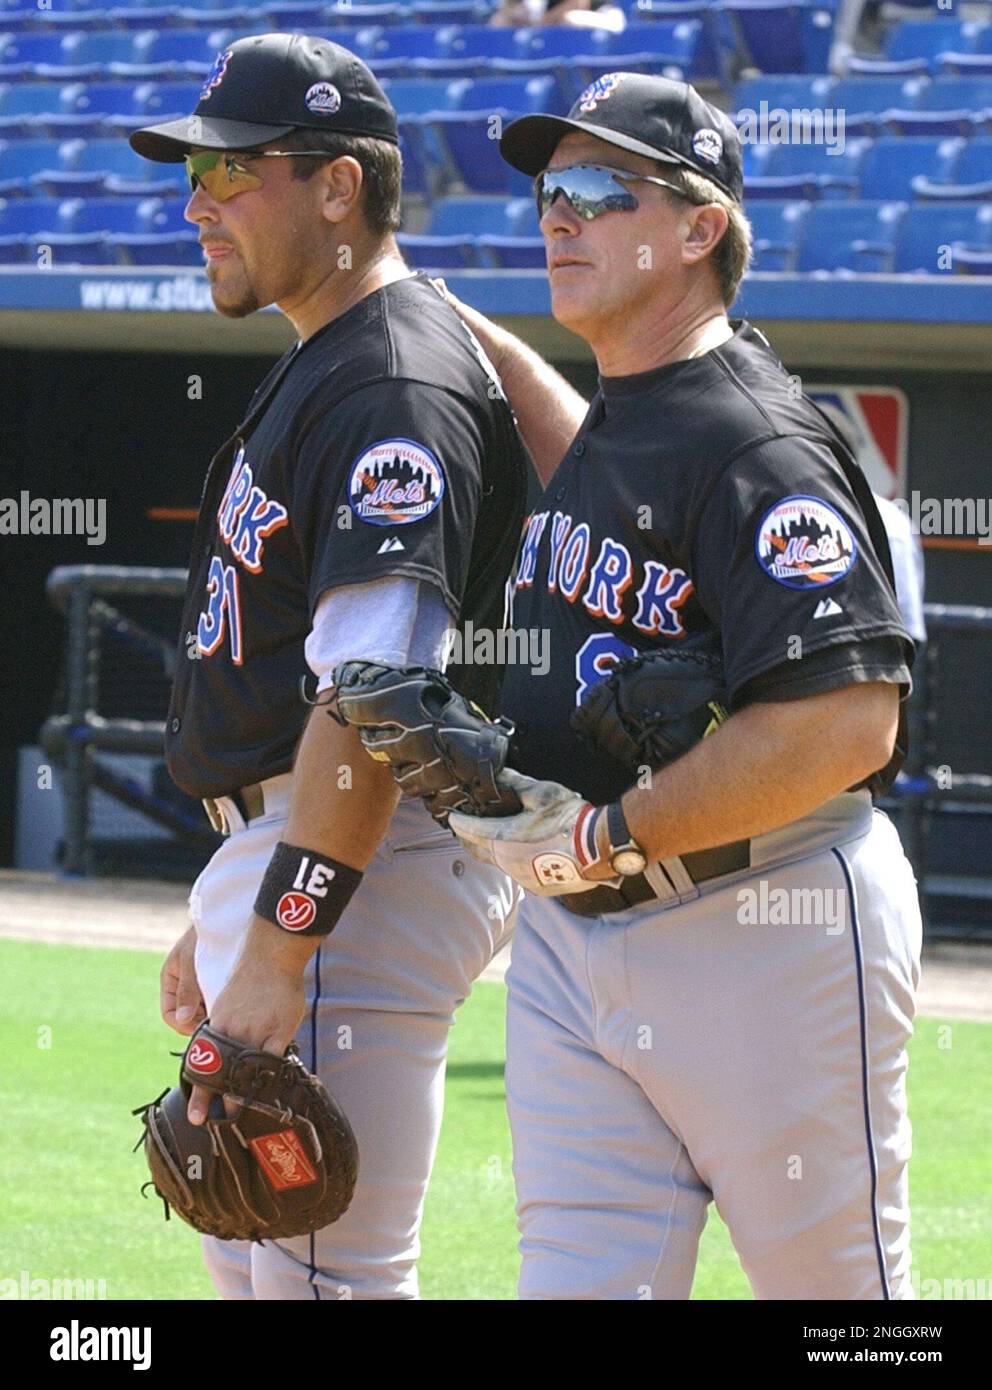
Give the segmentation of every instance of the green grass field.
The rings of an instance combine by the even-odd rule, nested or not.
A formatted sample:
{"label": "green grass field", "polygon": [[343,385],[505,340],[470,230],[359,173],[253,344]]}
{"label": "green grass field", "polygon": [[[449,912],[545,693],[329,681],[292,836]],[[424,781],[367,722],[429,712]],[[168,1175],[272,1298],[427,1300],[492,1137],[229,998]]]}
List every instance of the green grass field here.
{"label": "green grass field", "polygon": [[[0,942],[0,1046],[4,1060],[0,1083],[0,1105],[4,1119],[4,1190],[0,1210],[0,1278],[30,1277],[104,1279],[108,1298],[212,1298],[213,1290],[200,1266],[196,1235],[177,1218],[165,1224],[158,1198],[138,1195],[147,1174],[142,1155],[129,1152],[142,1127],[129,1110],[157,1095],[172,1075],[171,1051],[182,1041],[157,1020],[159,958],[151,953]],[[496,984],[479,984],[459,1016],[451,1039],[445,1124],[425,1216],[420,1280],[425,1298],[513,1299],[517,1266],[509,1137],[502,1094],[502,988]],[[992,1105],[987,1079],[992,1069],[992,1025],[921,1020],[911,1046],[910,1095],[915,1139],[911,1175],[915,1265],[921,1280],[990,1280],[992,1273],[992,1156],[988,1143]],[[750,1294],[723,1226],[714,1212],[704,1233],[693,1298],[746,1299]]]}

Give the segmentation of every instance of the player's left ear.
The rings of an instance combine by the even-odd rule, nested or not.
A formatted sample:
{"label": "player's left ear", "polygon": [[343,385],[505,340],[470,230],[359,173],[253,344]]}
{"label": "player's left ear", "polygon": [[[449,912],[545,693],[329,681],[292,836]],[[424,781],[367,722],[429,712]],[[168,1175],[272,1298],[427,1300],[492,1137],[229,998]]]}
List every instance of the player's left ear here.
{"label": "player's left ear", "polygon": [[688,207],[684,220],[686,228],[682,248],[682,260],[684,265],[693,265],[712,253],[726,231],[729,220],[726,210],[715,203]]}
{"label": "player's left ear", "polygon": [[363,171],[358,161],[352,155],[344,155],[321,167],[319,174],[319,186],[321,190],[321,211],[325,219],[334,224],[342,222],[359,202],[363,180]]}

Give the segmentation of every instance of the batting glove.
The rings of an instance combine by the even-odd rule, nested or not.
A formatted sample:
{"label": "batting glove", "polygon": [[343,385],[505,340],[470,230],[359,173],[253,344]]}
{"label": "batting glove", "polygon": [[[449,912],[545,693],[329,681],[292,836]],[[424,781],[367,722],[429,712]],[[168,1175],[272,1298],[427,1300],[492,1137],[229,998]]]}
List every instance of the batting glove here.
{"label": "batting glove", "polygon": [[603,886],[616,886],[618,878],[588,880],[581,873],[598,861],[594,832],[600,809],[557,782],[535,780],[506,767],[500,774],[500,781],[516,790],[524,809],[511,817],[487,818],[452,811],[448,823],[468,852],[480,862],[496,865],[532,894],[548,897],[587,891]]}

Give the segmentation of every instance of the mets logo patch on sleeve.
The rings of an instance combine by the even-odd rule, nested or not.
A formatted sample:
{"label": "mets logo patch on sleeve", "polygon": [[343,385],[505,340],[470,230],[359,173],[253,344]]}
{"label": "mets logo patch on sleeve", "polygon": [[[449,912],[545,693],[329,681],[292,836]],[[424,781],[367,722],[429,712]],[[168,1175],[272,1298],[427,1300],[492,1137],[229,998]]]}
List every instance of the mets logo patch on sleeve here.
{"label": "mets logo patch on sleeve", "polygon": [[857,545],[850,527],[834,508],[819,498],[795,494],[779,501],[762,518],[755,537],[755,551],[759,563],[770,577],[784,586],[797,589],[821,588],[837,582],[851,570],[857,558]]}
{"label": "mets logo patch on sleeve", "polygon": [[408,439],[387,439],[365,449],[352,466],[349,484],[349,498],[352,509],[360,520],[373,525],[394,526],[419,521],[431,513],[440,503],[445,487],[444,473],[439,462],[426,447]]}

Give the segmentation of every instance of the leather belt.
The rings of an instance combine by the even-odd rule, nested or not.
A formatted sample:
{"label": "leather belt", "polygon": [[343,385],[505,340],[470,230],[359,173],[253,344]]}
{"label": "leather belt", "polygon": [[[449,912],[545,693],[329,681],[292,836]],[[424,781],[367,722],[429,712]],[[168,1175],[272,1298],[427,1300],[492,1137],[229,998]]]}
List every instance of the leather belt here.
{"label": "leather belt", "polygon": [[230,793],[224,798],[203,798],[203,805],[212,827],[219,833],[229,833],[221,803],[226,798],[234,803],[246,824],[264,814],[264,796],[261,784],[251,784],[237,791]]}
{"label": "leather belt", "polygon": [[[574,914],[586,917],[597,916],[624,911],[631,907],[658,899],[658,895],[643,873],[624,878],[617,889],[606,885],[582,893],[562,895],[557,900]],[[693,883],[699,884],[713,878],[750,867],[750,840],[746,839],[705,850],[686,853],[679,858]],[[657,865],[658,869],[664,872],[663,865]]]}

